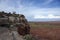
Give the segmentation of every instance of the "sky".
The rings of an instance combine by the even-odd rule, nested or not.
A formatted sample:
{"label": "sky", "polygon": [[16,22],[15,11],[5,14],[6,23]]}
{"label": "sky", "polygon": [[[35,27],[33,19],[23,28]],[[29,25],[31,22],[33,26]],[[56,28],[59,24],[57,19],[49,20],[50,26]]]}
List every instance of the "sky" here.
{"label": "sky", "polygon": [[17,14],[21,14],[25,15],[26,19],[28,19],[28,21],[59,21],[60,19],[60,0],[0,0],[0,11],[10,12],[14,12],[14,10]]}

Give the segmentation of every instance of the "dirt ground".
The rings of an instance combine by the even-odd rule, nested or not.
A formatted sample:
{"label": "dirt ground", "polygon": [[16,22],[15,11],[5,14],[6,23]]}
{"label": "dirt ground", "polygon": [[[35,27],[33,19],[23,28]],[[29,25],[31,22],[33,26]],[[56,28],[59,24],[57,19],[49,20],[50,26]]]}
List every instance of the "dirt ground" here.
{"label": "dirt ground", "polygon": [[37,40],[60,40],[60,22],[30,22],[31,28],[31,33],[36,39]]}
{"label": "dirt ground", "polygon": [[60,40],[60,28],[40,28],[36,29],[31,29],[31,34],[38,40]]}

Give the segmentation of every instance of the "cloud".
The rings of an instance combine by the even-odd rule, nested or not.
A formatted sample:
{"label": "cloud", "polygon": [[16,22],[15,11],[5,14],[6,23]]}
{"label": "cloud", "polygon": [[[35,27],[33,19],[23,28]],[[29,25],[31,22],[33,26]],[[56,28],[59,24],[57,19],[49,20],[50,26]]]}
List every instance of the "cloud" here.
{"label": "cloud", "polygon": [[0,5],[0,11],[11,12],[15,11],[16,8],[14,7],[9,5],[9,1],[11,0],[1,0]]}
{"label": "cloud", "polygon": [[45,5],[50,4],[50,3],[54,1],[55,0],[44,0],[46,1],[42,4]]}
{"label": "cloud", "polygon": [[49,14],[48,16],[38,15],[36,15],[35,14],[34,19],[46,18],[52,19],[55,18],[60,18],[60,16],[54,16],[53,14]]}
{"label": "cloud", "polygon": [[49,14],[60,15],[60,9],[58,8],[42,8],[34,7],[36,8],[33,7],[29,8],[27,7],[24,11],[24,12],[22,10],[22,13],[26,13],[25,14],[29,16],[30,14],[30,16],[33,15],[31,16],[38,15],[48,15]]}
{"label": "cloud", "polygon": [[[28,7],[22,4],[21,0],[16,0],[18,1],[14,0],[16,1],[12,0],[0,0],[0,11],[10,12],[14,12],[15,11],[17,13],[25,14],[20,12],[22,11],[25,12],[24,9],[25,11],[27,7],[28,9]],[[15,8],[15,6],[16,6],[16,7]]]}
{"label": "cloud", "polygon": [[[13,12],[16,11],[16,13],[24,14],[27,17],[28,20],[29,18],[33,18],[34,15],[34,18],[38,19],[37,18],[47,18],[48,17],[48,18],[51,18],[52,17],[52,18],[59,18],[60,16],[58,17],[58,16],[55,17],[54,15],[60,15],[60,8],[45,8],[45,6],[44,6],[44,9],[42,5],[39,6],[39,7],[34,4],[34,1],[31,2],[31,1],[29,2],[28,1],[22,2],[23,0],[21,1],[21,0],[17,0],[17,1],[15,0],[14,2],[13,0],[0,0],[0,11]],[[47,0],[45,2],[43,2],[44,5],[48,4],[54,1],[54,0]],[[37,1],[35,0],[36,4],[41,4],[37,2]],[[42,6],[42,8],[40,8],[40,6]],[[53,14],[53,15],[50,15],[50,14]],[[47,14],[48,16],[46,16]],[[24,3],[22,4],[22,3]],[[26,4],[26,3],[28,3]],[[42,3],[41,3],[42,4]]]}
{"label": "cloud", "polygon": [[[20,12],[24,10],[23,9],[25,8],[25,6],[21,4],[21,0],[16,0],[18,1],[14,0],[16,1],[12,0],[0,0],[0,11],[11,12],[15,12],[19,14],[19,13],[23,14]],[[16,6],[16,7],[15,8],[15,6]]]}

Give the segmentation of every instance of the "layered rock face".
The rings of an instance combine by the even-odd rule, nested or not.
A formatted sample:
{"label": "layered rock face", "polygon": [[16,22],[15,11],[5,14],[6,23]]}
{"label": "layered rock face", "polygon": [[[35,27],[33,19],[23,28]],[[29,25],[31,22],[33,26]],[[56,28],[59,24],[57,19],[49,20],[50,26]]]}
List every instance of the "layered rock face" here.
{"label": "layered rock face", "polygon": [[[30,34],[30,26],[27,20],[24,15],[21,14],[11,13],[10,12],[9,13],[6,13],[6,12],[0,12],[0,27],[3,28],[4,32],[2,32],[2,30],[0,31],[0,34],[2,32],[1,36],[3,36],[4,35],[5,36],[6,33],[8,39],[7,40],[8,40],[9,38],[8,38],[8,35],[9,37],[12,37],[12,36],[9,36],[11,34],[12,35],[13,34],[13,37],[15,37],[16,36],[16,38],[19,38],[19,36],[24,36],[24,35]],[[0,40],[2,37],[0,37]],[[19,35],[18,37],[17,35]],[[5,33],[5,34],[2,33]],[[5,31],[7,31],[5,32]],[[16,34],[18,34],[16,35]],[[5,28],[5,29],[4,29]],[[3,39],[2,40],[3,40]]]}

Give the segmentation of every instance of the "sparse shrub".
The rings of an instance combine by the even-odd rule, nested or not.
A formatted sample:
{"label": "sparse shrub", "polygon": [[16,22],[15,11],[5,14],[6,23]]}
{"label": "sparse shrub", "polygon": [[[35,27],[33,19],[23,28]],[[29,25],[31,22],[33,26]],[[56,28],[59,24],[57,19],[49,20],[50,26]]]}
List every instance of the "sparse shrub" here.
{"label": "sparse shrub", "polygon": [[25,35],[24,38],[26,40],[37,40],[31,35]]}

